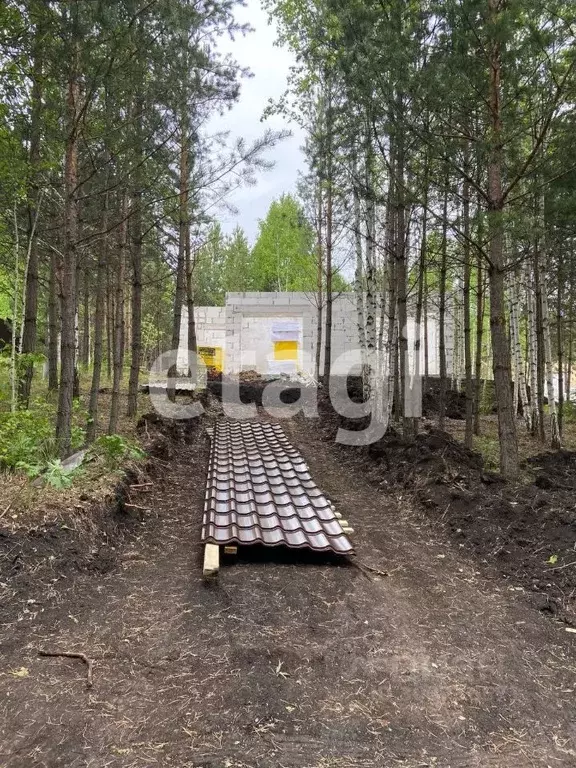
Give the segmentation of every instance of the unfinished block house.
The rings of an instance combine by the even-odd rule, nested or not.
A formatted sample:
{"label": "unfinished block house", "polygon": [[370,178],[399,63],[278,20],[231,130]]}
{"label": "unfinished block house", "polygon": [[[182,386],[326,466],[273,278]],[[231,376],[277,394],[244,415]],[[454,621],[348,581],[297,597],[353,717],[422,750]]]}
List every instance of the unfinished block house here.
{"label": "unfinished block house", "polygon": [[[253,370],[264,376],[301,373],[313,377],[316,356],[318,311],[317,298],[313,293],[293,292],[279,293],[246,292],[226,294],[225,305],[214,307],[196,307],[195,312],[196,335],[199,352],[207,365],[227,374],[236,374],[242,371]],[[356,300],[354,293],[344,293],[333,296],[332,360],[358,347]],[[428,363],[430,376],[439,373],[438,349],[438,322],[434,316],[427,321]],[[186,368],[187,329],[188,321],[187,310],[183,307],[178,368]],[[446,327],[447,367],[450,372],[454,366],[454,324],[450,316]],[[415,323],[412,317],[408,323],[408,336],[413,339],[415,335]],[[324,338],[322,339],[321,364],[322,370]]]}

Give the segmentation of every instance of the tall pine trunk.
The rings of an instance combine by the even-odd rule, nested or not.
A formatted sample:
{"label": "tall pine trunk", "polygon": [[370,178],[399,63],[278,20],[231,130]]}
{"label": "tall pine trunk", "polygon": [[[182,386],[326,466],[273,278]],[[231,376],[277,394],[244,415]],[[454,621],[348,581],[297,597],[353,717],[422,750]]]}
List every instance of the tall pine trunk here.
{"label": "tall pine trunk", "polygon": [[500,450],[500,470],[503,476],[512,479],[518,477],[519,465],[515,415],[513,411],[511,383],[510,347],[507,331],[505,304],[504,202],[502,176],[503,172],[501,82],[501,36],[499,32],[499,16],[502,7],[499,0],[488,0],[489,22],[492,33],[488,53],[490,66],[489,85],[490,133],[488,167],[488,190],[489,254],[490,320],[493,364]]}
{"label": "tall pine trunk", "polygon": [[59,454],[63,458],[69,455],[71,451],[72,406],[75,380],[76,322],[76,287],[78,220],[78,151],[80,104],[80,48],[78,24],[79,7],[76,0],[70,10],[72,31],[70,45],[70,55],[66,102],[66,134],[64,168],[64,191],[63,240],[59,287],[62,322],[61,327],[61,354],[58,410],[56,424],[56,437]]}
{"label": "tall pine trunk", "polygon": [[404,134],[404,97],[400,92],[396,99],[396,116],[397,124],[395,176],[396,208],[395,249],[398,314],[399,357],[398,362],[398,396],[399,412],[402,418],[403,434],[405,438],[412,438],[417,431],[417,420],[407,415],[407,400],[409,393],[408,326],[407,299],[408,295],[406,258],[408,234],[405,195],[405,157]]}
{"label": "tall pine trunk", "polygon": [[466,411],[465,416],[465,446],[471,449],[473,445],[474,393],[472,374],[471,314],[470,298],[471,290],[471,260],[470,237],[470,186],[467,179],[463,184],[463,220],[464,242],[463,307],[464,315],[464,356]]}
{"label": "tall pine trunk", "polygon": [[439,282],[439,385],[440,389],[439,402],[439,428],[444,430],[445,418],[447,383],[446,325],[446,297],[447,275],[447,230],[448,224],[447,220],[448,214],[448,175],[446,171],[444,182],[442,220],[441,260]]}
{"label": "tall pine trunk", "polygon": [[135,167],[132,197],[131,245],[132,284],[131,305],[131,360],[128,393],[127,415],[131,417],[135,416],[137,412],[137,401],[142,351],[142,228],[142,167],[143,149],[142,126],[144,106],[144,99],[139,93],[135,100],[136,140],[135,145]]}
{"label": "tall pine trunk", "polygon": [[[39,177],[41,158],[41,137],[43,85],[44,49],[45,26],[44,22],[45,0],[32,0],[30,7],[30,15],[35,27],[32,54],[32,73],[29,162],[30,170],[30,180],[27,211],[28,217],[28,252],[24,298],[23,332],[21,338],[21,353],[32,354],[36,349],[39,281],[38,277],[39,265],[38,247],[35,237],[41,197],[39,186]],[[34,368],[29,361],[19,384],[19,403],[28,408]]]}
{"label": "tall pine trunk", "polygon": [[570,256],[570,272],[569,295],[569,307],[568,322],[569,326],[568,333],[568,350],[566,372],[566,385],[565,389],[567,402],[571,401],[572,368],[573,360],[573,326],[574,322],[575,278],[574,250],[572,248]]}
{"label": "tall pine trunk", "polygon": [[58,286],[59,268],[57,255],[55,251],[52,251],[50,257],[49,291],[48,298],[48,386],[49,390],[53,391],[57,390],[59,385],[58,366],[59,333],[60,321],[59,290]]}
{"label": "tall pine trunk", "polygon": [[[86,435],[88,444],[93,442],[96,437],[98,426],[98,403],[103,357],[103,340],[105,320],[108,256],[108,218],[109,194],[107,190],[104,197],[104,207],[102,220],[104,235],[98,251],[98,261],[96,283],[96,295],[94,321],[94,344],[93,367]],[[108,178],[105,184],[108,188]]]}
{"label": "tall pine trunk", "polygon": [[[484,282],[483,257],[480,248],[478,248],[476,263],[477,287],[476,314],[475,366],[474,407],[474,424],[473,431],[476,436],[480,436],[480,417],[482,385],[482,361],[484,326]],[[481,218],[479,218],[477,230],[477,241],[481,244],[482,234]],[[480,201],[478,198],[477,205],[477,213],[481,211]]]}
{"label": "tall pine trunk", "polygon": [[118,237],[116,267],[115,302],[113,344],[113,381],[108,429],[108,435],[117,433],[118,418],[120,410],[121,387],[124,364],[125,342],[125,320],[124,316],[125,304],[125,291],[124,286],[125,276],[126,254],[128,247],[127,196],[125,191],[121,193],[120,218],[121,223],[118,230]]}

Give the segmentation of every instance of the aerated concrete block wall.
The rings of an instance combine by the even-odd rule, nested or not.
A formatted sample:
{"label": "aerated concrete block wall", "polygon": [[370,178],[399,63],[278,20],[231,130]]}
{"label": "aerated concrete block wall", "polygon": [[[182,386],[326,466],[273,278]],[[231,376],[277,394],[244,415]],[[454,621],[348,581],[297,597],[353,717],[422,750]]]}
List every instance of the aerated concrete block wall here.
{"label": "aerated concrete block wall", "polygon": [[[198,346],[218,347],[222,349],[224,373],[233,373],[253,369],[264,375],[279,372],[283,366],[274,360],[272,330],[281,321],[297,322],[298,326],[299,353],[296,367],[310,375],[314,375],[317,335],[317,321],[318,313],[316,298],[313,294],[292,292],[280,293],[247,292],[243,293],[227,293],[225,307],[199,307],[195,309],[196,330]],[[341,355],[358,347],[356,300],[353,293],[334,295],[332,329],[332,360],[337,359]],[[438,374],[438,330],[436,318],[431,318],[428,322],[429,371],[431,375]],[[183,307],[179,356],[179,368],[183,367],[188,336],[186,307]],[[408,327],[409,341],[414,338],[415,322],[409,318]],[[454,334],[447,328],[447,348]],[[424,370],[424,353],[422,340],[421,371]],[[323,366],[324,339],[322,339],[321,370]]]}

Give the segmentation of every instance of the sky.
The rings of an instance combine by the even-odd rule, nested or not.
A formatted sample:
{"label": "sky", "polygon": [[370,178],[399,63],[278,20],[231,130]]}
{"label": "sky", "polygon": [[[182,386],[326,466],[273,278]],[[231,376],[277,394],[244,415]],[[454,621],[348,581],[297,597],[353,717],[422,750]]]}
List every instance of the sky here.
{"label": "sky", "polygon": [[258,235],[258,221],[264,218],[272,201],[282,194],[295,191],[298,173],[306,168],[300,148],[305,139],[298,126],[278,114],[261,123],[262,114],[270,99],[276,100],[285,92],[289,69],[293,61],[293,56],[288,50],[273,45],[277,35],[275,24],[269,25],[267,14],[262,8],[259,0],[247,0],[246,7],[238,7],[235,14],[239,23],[248,23],[255,30],[243,37],[239,35],[234,41],[227,39],[221,41],[220,47],[222,51],[230,52],[241,66],[246,67],[253,73],[253,77],[242,79],[240,97],[233,109],[212,119],[207,130],[211,131],[230,130],[230,141],[240,135],[249,142],[261,136],[267,128],[292,130],[293,135],[268,152],[266,158],[275,162],[273,169],[259,173],[257,185],[236,191],[228,200],[237,210],[236,215],[224,210],[218,212],[217,216],[225,231],[230,232],[238,223],[244,230],[252,244]]}

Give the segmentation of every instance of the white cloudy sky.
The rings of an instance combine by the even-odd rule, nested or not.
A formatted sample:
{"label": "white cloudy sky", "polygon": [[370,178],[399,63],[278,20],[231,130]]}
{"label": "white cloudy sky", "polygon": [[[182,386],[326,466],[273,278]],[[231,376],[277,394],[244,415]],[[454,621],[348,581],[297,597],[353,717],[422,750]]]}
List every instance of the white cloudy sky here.
{"label": "white cloudy sky", "polygon": [[289,68],[293,61],[291,53],[285,49],[274,46],[276,30],[274,25],[269,25],[267,15],[263,10],[259,0],[247,0],[246,7],[237,7],[236,17],[240,23],[248,23],[255,30],[244,37],[238,36],[234,41],[226,40],[221,43],[222,50],[231,52],[239,64],[250,69],[254,77],[242,81],[240,98],[234,108],[223,116],[212,120],[209,127],[211,131],[230,130],[230,138],[241,135],[249,141],[261,136],[267,127],[292,130],[293,135],[268,153],[267,157],[275,162],[275,168],[260,174],[256,186],[241,189],[229,199],[238,212],[234,214],[224,211],[217,213],[225,231],[230,231],[238,222],[253,243],[258,231],[258,220],[264,218],[271,202],[283,193],[295,190],[298,172],[304,168],[304,162],[300,147],[303,143],[303,135],[298,126],[288,123],[282,116],[274,116],[261,123],[262,114],[270,98],[277,100],[285,90]]}

